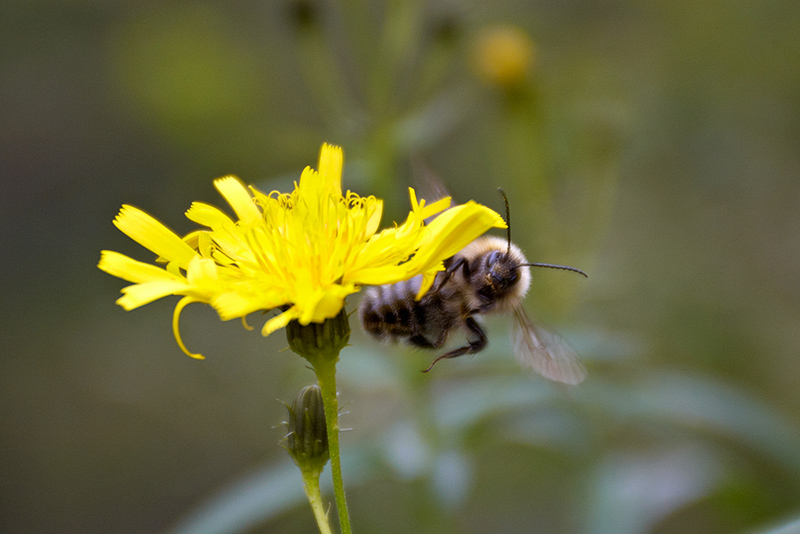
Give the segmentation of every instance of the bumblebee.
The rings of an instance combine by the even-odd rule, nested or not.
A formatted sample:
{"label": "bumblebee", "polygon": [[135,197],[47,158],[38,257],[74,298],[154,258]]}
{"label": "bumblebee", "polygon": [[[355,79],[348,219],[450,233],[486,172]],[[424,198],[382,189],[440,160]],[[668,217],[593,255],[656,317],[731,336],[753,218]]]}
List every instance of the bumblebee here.
{"label": "bumblebee", "polygon": [[511,242],[508,202],[504,194],[508,234],[506,239],[494,236],[484,236],[476,239],[459,252],[444,262],[445,269],[437,274],[432,288],[419,301],[415,298],[422,280],[421,276],[392,284],[368,288],[360,303],[359,314],[363,329],[376,338],[387,341],[404,341],[413,346],[424,349],[441,349],[455,331],[466,332],[467,344],[438,356],[424,372],[430,371],[438,361],[480,352],[487,347],[488,338],[478,319],[485,314],[500,313],[513,315],[512,339],[515,354],[520,364],[549,379],[568,384],[581,383],[587,372],[572,350],[559,338],[535,325],[523,308],[523,300],[529,288],[531,279],[530,267],[542,267],[572,271],[588,277],[583,271],[570,266],[528,262],[521,250]]}

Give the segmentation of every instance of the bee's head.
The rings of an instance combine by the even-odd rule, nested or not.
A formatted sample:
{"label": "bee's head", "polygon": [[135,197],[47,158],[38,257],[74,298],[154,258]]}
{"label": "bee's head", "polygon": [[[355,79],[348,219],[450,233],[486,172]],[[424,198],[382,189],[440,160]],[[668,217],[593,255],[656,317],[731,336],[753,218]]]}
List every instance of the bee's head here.
{"label": "bee's head", "polygon": [[486,272],[485,278],[487,285],[491,287],[494,292],[500,296],[507,292],[520,281],[520,276],[519,271],[521,262],[504,252],[495,250],[488,253],[485,258],[486,266],[485,264]]}
{"label": "bee's head", "polygon": [[482,311],[507,311],[514,304],[524,297],[530,285],[530,272],[524,256],[518,247],[512,244],[508,249],[506,241],[501,238],[493,236],[485,236],[478,241],[483,253],[478,254],[472,267],[472,286],[475,290],[480,301],[480,307]]}
{"label": "bee's head", "polygon": [[504,200],[506,214],[507,232],[507,239],[504,241],[498,238],[487,238],[488,250],[482,258],[483,264],[480,269],[484,274],[479,294],[488,300],[495,301],[503,308],[504,300],[509,297],[513,299],[521,299],[527,291],[530,284],[530,276],[529,269],[526,264],[527,261],[520,249],[511,242],[510,212],[507,198],[502,188],[497,188]]}

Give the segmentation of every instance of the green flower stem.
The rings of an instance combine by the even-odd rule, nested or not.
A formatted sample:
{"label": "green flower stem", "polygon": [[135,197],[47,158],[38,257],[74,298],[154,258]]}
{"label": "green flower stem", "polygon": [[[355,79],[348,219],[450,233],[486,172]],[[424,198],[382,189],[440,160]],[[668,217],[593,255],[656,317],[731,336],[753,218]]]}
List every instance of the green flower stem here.
{"label": "green flower stem", "polygon": [[325,411],[328,441],[334,492],[341,531],[342,534],[351,534],[351,528],[349,516],[344,490],[339,445],[338,401],[337,397],[335,369],[338,358],[338,354],[334,358],[326,357],[316,358],[313,363],[319,386],[321,390]]}
{"label": "green flower stem", "polygon": [[304,484],[306,494],[310,503],[321,534],[332,534],[327,515],[324,509],[319,482],[320,471],[315,469],[303,469],[302,473]]}
{"label": "green flower stem", "polygon": [[292,321],[286,326],[287,338],[290,348],[305,359],[313,366],[317,379],[324,411],[328,450],[330,458],[334,492],[339,520],[341,534],[351,534],[350,520],[344,491],[339,446],[338,404],[336,382],[336,364],[339,359],[339,353],[349,343],[350,331],[347,313],[342,309],[337,316],[322,323],[310,323],[304,326],[297,321]]}

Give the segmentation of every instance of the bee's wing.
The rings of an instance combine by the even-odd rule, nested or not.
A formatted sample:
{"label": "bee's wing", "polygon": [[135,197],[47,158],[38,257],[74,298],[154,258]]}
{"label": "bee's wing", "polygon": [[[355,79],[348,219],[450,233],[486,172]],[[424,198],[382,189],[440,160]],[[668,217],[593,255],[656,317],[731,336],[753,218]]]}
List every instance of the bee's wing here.
{"label": "bee's wing", "polygon": [[419,192],[419,196],[426,199],[430,203],[443,198],[452,196],[448,191],[438,174],[434,172],[428,164],[418,154],[411,157],[412,178],[414,185]]}
{"label": "bee's wing", "polygon": [[[412,156],[411,160],[412,176],[413,183],[419,198],[425,199],[428,205],[446,197],[452,197],[438,175],[426,164],[420,156]],[[425,220],[425,224],[430,224],[438,215],[434,215]]]}
{"label": "bee's wing", "polygon": [[586,376],[586,369],[581,363],[572,349],[560,338],[537,327],[528,316],[521,305],[514,307],[513,313],[515,320],[512,331],[512,335],[515,354],[522,367],[530,368],[539,374],[551,380],[573,385],[582,382]]}

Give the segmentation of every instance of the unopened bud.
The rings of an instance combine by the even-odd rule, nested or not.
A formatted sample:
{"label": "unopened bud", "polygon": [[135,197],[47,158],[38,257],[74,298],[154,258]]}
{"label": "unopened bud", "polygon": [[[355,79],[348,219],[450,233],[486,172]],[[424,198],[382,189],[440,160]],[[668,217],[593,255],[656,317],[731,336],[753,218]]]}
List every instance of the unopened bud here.
{"label": "unopened bud", "polygon": [[291,405],[286,404],[289,415],[287,427],[286,443],[285,447],[296,463],[303,470],[314,470],[321,472],[329,458],[329,453],[324,406],[320,388],[316,385],[303,387]]}

